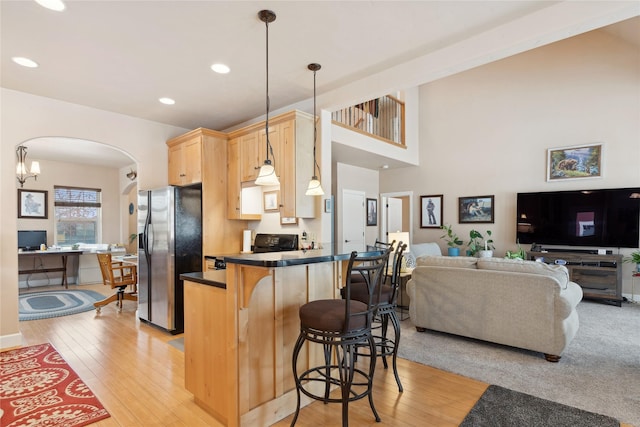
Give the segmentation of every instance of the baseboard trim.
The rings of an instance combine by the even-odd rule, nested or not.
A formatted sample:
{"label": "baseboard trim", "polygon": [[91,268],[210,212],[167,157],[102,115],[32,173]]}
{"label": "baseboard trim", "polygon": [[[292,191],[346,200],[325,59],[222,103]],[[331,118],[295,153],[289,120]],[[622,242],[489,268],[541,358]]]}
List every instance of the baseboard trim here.
{"label": "baseboard trim", "polygon": [[0,349],[5,349],[9,348],[22,346],[22,334],[19,332],[15,334],[7,335],[0,336]]}

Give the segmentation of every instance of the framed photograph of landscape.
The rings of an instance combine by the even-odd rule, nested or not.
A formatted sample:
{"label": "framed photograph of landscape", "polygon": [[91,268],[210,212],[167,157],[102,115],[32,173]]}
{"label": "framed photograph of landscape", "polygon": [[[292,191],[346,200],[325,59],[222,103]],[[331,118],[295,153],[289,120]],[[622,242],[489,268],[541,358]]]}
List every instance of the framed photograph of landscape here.
{"label": "framed photograph of landscape", "polygon": [[442,226],[443,210],[443,195],[438,195],[420,196],[421,203],[420,204],[421,208],[420,213],[420,228],[439,228]]}
{"label": "framed photograph of landscape", "polygon": [[552,148],[547,150],[547,181],[554,182],[573,179],[588,178],[598,178],[602,177],[602,163],[603,145],[602,143],[559,148]]}
{"label": "framed photograph of landscape", "polygon": [[494,195],[487,196],[459,197],[459,223],[494,223]]}
{"label": "framed photograph of landscape", "polygon": [[368,198],[366,199],[367,205],[366,203],[367,208],[366,213],[366,226],[377,226],[377,199]]}
{"label": "framed photograph of landscape", "polygon": [[18,189],[18,218],[48,219],[48,212],[47,191],[37,190],[28,190]]}

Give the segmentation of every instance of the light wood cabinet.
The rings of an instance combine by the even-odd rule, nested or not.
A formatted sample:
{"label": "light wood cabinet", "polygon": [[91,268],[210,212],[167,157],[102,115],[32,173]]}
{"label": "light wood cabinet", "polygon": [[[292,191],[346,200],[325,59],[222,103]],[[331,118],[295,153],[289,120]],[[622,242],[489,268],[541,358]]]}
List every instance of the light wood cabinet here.
{"label": "light wood cabinet", "polygon": [[[237,137],[229,140],[228,144],[227,159],[227,198],[226,202],[227,210],[227,218],[235,220],[261,220],[261,214],[257,212],[247,212],[247,208],[243,210],[243,184],[241,181],[241,171],[242,167],[240,154],[242,137]],[[261,204],[261,199],[256,202]]]}
{"label": "light wood cabinet", "polygon": [[[227,211],[227,183],[229,179],[227,173],[227,157],[228,144],[227,137],[224,133],[202,128],[199,128],[167,141],[169,152],[169,182],[173,185],[187,185],[202,182],[203,236],[203,256],[219,253],[227,253],[240,252],[242,244],[242,231],[246,226],[245,222],[228,220]],[[179,170],[175,164],[177,159],[187,165],[187,170],[193,171],[184,175],[192,181],[197,178],[195,182],[190,182],[186,179],[172,182],[171,170]],[[197,174],[191,173],[198,170]],[[182,150],[182,154],[177,153]]]}
{"label": "light wood cabinet", "polygon": [[199,135],[193,135],[192,137],[184,139],[173,139],[168,142],[168,181],[170,185],[184,186],[202,182],[202,137]]}
{"label": "light wood cabinet", "polygon": [[[313,174],[313,117],[303,112],[293,111],[271,118],[269,124],[269,140],[273,151],[270,155],[280,182],[280,216],[288,217],[314,218],[316,213],[316,197],[305,196],[308,182]],[[241,214],[242,186],[251,186],[257,177],[259,170],[259,166],[263,164],[266,157],[266,147],[264,121],[230,133],[231,141],[237,141],[238,148],[230,148],[228,161],[230,174],[228,193],[236,199],[229,204],[228,217],[235,219],[250,219]],[[237,164],[240,171],[231,170]],[[256,162],[256,152],[258,157]]]}
{"label": "light wood cabinet", "polygon": [[258,131],[249,133],[238,138],[239,146],[240,182],[246,182],[255,181],[258,175],[260,167],[263,161],[261,158],[261,152],[265,151],[264,149],[260,149],[261,145]]}

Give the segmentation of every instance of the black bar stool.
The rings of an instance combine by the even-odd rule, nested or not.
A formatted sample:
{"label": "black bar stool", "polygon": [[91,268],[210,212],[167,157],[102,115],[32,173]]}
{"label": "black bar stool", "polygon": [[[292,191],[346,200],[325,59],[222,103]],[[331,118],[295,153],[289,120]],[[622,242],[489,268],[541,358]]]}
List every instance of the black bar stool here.
{"label": "black bar stool", "polygon": [[[309,302],[300,307],[300,333],[293,350],[292,364],[297,394],[297,406],[291,426],[295,425],[300,411],[301,393],[313,399],[329,403],[342,403],[342,427],[348,427],[348,403],[367,396],[376,421],[380,423],[380,418],[374,406],[372,395],[373,378],[376,360],[375,354],[376,348],[371,331],[371,326],[376,306],[375,300],[380,298],[381,287],[391,247],[381,255],[373,256],[359,256],[355,251],[351,253],[346,274],[345,299],[318,300]],[[324,345],[324,364],[310,368],[298,375],[298,356],[306,341]],[[351,298],[351,277],[356,273],[360,275],[367,288],[368,296],[367,302],[358,301]],[[367,346],[371,355],[368,372],[355,367],[357,346]],[[341,391],[340,398],[330,398],[331,386],[337,386]]]}
{"label": "black bar stool", "polygon": [[[397,298],[400,291],[400,276],[403,253],[407,246],[404,242],[399,242],[395,250],[390,267],[385,271],[387,280],[381,287],[380,298],[373,302],[377,304],[375,312],[374,323],[372,329],[376,346],[376,355],[382,358],[384,368],[388,369],[387,356],[392,357],[392,365],[399,392],[403,392],[403,387],[398,374],[397,365],[397,353],[400,340],[401,329],[396,310],[397,306]],[[367,299],[367,289],[361,281],[356,282],[354,277],[354,282],[351,287],[351,299],[365,302]],[[388,327],[390,321],[394,331],[394,337],[388,337]],[[357,352],[357,355],[363,355],[368,356],[368,353]]]}

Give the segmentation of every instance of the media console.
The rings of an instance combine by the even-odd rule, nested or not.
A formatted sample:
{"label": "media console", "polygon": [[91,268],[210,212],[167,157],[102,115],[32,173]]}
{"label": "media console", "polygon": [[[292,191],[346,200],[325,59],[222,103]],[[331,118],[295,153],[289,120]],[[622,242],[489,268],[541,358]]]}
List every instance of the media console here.
{"label": "media console", "polygon": [[557,260],[564,261],[569,272],[570,280],[581,286],[584,298],[598,300],[616,305],[620,307],[623,300],[622,293],[622,264],[623,256],[610,254],[600,255],[578,250],[562,252],[555,249],[551,251],[528,251],[528,258],[532,260],[541,259],[548,264],[555,264]]}

